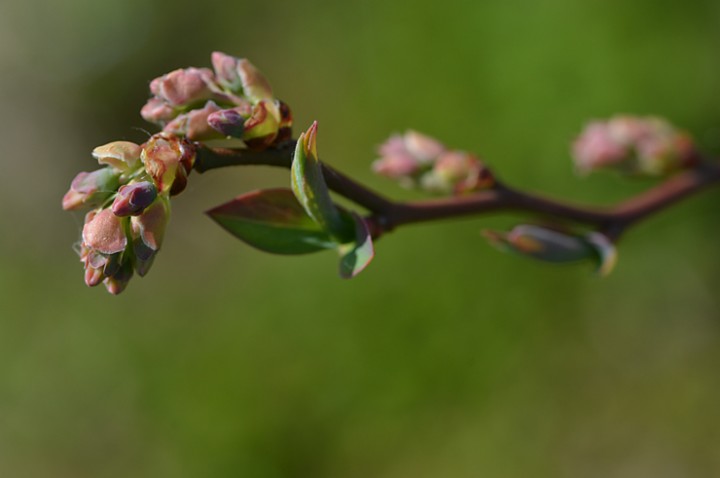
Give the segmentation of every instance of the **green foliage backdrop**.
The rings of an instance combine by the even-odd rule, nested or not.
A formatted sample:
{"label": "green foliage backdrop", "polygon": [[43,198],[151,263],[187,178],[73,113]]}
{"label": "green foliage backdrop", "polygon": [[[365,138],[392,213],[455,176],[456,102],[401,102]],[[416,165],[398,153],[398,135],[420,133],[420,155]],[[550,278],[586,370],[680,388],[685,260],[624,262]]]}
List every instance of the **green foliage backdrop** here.
{"label": "green foliage backdrop", "polygon": [[188,190],[176,200],[165,245],[150,274],[118,297],[86,288],[72,247],[83,218],[62,212],[59,201],[76,171],[92,169],[91,148],[114,139],[143,140],[147,126],[139,116],[150,78],[181,66],[207,66],[212,49],[250,58],[270,79],[277,94],[294,108],[297,133],[318,119],[321,157],[390,195],[410,196],[368,170],[377,144],[410,126],[459,148],[476,151],[508,181],[559,196],[607,204],[649,186],[608,175],[575,179],[567,150],[585,120],[617,113],[658,114],[693,132],[706,150],[720,153],[720,4],[712,0],[608,0],[345,2],[313,0],[302,2],[11,0],[0,4],[0,218],[0,476],[17,477],[439,477],[711,477],[720,475],[720,273],[718,191],[703,194],[636,228],[621,243],[619,268],[606,280],[597,280],[587,267],[551,267],[495,252],[480,237],[481,228],[508,226],[518,218],[500,216],[409,227],[379,241],[375,263],[353,281],[338,280],[333,253],[291,258],[261,254],[236,241],[200,212],[250,188],[290,185],[288,172],[253,167],[191,175]]}

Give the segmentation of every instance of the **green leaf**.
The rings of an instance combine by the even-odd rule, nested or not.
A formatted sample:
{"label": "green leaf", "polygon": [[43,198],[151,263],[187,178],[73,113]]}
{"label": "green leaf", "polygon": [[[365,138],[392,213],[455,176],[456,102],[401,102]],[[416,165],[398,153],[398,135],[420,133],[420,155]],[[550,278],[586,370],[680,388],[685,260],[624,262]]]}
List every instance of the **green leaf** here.
{"label": "green leaf", "polygon": [[324,229],[309,216],[298,202],[291,190],[286,188],[254,191],[244,194],[226,203],[207,211],[208,215],[227,231],[251,246],[267,252],[279,254],[304,254],[337,247],[337,244]]}
{"label": "green leaf", "polygon": [[604,234],[597,232],[591,232],[585,236],[586,242],[593,248],[597,255],[598,263],[598,267],[596,273],[602,277],[604,277],[610,274],[614,268],[617,262],[617,250],[612,242]]}
{"label": "green leaf", "polygon": [[365,220],[355,213],[351,213],[355,223],[355,241],[346,244],[340,245],[338,249],[341,255],[340,268],[340,277],[347,279],[352,278],[361,273],[374,257],[374,249],[370,232],[367,224]]}
{"label": "green leaf", "polygon": [[333,202],[322,173],[322,168],[317,156],[316,144],[317,122],[314,122],[306,133],[301,134],[297,142],[291,169],[291,180],[292,190],[307,214],[340,243],[349,242],[354,236],[354,230],[352,221],[347,221],[340,212]]}

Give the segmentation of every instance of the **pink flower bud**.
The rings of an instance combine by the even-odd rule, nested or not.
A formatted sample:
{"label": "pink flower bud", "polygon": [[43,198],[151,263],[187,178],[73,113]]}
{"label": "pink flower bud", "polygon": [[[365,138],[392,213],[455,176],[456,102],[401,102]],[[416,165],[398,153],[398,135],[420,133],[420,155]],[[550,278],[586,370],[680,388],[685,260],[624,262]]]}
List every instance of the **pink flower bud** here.
{"label": "pink flower bud", "polygon": [[393,179],[401,179],[413,176],[420,171],[421,167],[418,161],[411,155],[403,153],[385,156],[373,162],[372,167],[373,171],[378,174]]}
{"label": "pink flower bud", "polygon": [[150,87],[151,92],[157,97],[172,107],[184,107],[198,102],[207,100],[213,97],[215,88],[214,83],[214,76],[212,71],[206,68],[188,68],[186,69],[178,69],[155,79],[151,82]]}
{"label": "pink flower bud", "polygon": [[142,150],[141,158],[147,172],[153,179],[157,188],[160,193],[169,192],[172,196],[184,190],[188,175],[192,169],[195,157],[195,150],[191,143],[176,136],[161,133],[152,136],[145,144]]}
{"label": "pink flower bud", "polygon": [[237,71],[241,81],[244,95],[252,101],[269,100],[273,99],[273,95],[271,87],[268,81],[256,67],[246,59],[239,59],[237,67]]}
{"label": "pink flower bud", "polygon": [[115,199],[112,205],[112,211],[117,216],[135,216],[141,214],[154,201],[157,196],[157,189],[153,183],[147,181],[143,181],[121,186]]}
{"label": "pink flower bud", "polygon": [[224,53],[215,51],[217,52],[212,52],[211,59],[218,83],[232,91],[237,92],[241,90],[242,86],[242,82],[237,71],[238,59]]}
{"label": "pink flower bud", "polygon": [[423,186],[430,191],[461,194],[489,187],[493,184],[492,177],[481,161],[475,156],[469,153],[461,151],[449,151],[441,154],[435,163],[432,170],[423,177]]}
{"label": "pink flower bud", "polygon": [[402,186],[419,187],[429,192],[461,194],[491,187],[495,183],[492,174],[475,155],[460,150],[448,150],[443,144],[432,138],[409,129],[404,135],[394,135],[378,148],[381,157],[373,163],[373,170],[379,174],[399,181]]}
{"label": "pink flower bud", "polygon": [[415,157],[420,163],[428,163],[433,161],[445,151],[446,149],[443,144],[432,138],[412,130],[408,130],[403,137],[405,147],[408,153]]}
{"label": "pink flower bud", "polygon": [[422,174],[426,172],[438,158],[446,150],[445,146],[432,138],[412,130],[408,130],[404,135],[395,135],[389,138],[386,142],[379,146],[378,151],[380,158],[373,163],[373,170],[377,173],[392,179],[398,180],[405,185],[412,186],[416,185]]}
{"label": "pink flower bud", "polygon": [[81,244],[80,255],[80,259],[84,266],[85,270],[84,279],[87,286],[93,287],[101,283],[106,276],[104,274],[104,270],[105,266],[108,261],[107,257],[102,255],[91,249],[84,244]]}
{"label": "pink flower bud", "polygon": [[176,110],[174,109],[163,100],[156,97],[151,97],[141,110],[141,115],[146,121],[161,125],[173,119],[177,114]]}
{"label": "pink flower bud", "polygon": [[221,110],[213,101],[208,101],[202,109],[194,109],[178,116],[164,127],[163,131],[170,134],[184,136],[193,141],[203,141],[211,139],[217,139],[222,137],[208,123],[208,119],[210,115]]}
{"label": "pink flower bud", "polygon": [[102,268],[95,268],[86,266],[85,271],[84,278],[85,284],[89,287],[94,287],[98,285],[105,279],[105,275],[103,273]]}
{"label": "pink flower bud", "polygon": [[679,131],[666,121],[660,118],[650,117],[644,118],[628,116],[616,116],[605,122],[596,121],[589,124],[573,144],[573,155],[578,172],[585,173],[600,169],[613,169],[632,174],[641,174],[653,176],[664,175],[693,165],[696,159],[693,142],[687,134]]}
{"label": "pink flower bud", "polygon": [[92,153],[93,157],[101,164],[108,165],[119,171],[125,172],[138,166],[141,153],[141,147],[135,143],[124,141],[115,141],[95,148]]}
{"label": "pink flower bud", "polygon": [[98,211],[92,211],[86,215],[86,219],[82,233],[82,237],[84,246],[91,250],[107,255],[118,253],[124,250],[127,245],[127,237],[126,237],[122,219],[117,216],[109,209],[102,209]]}
{"label": "pink flower bud", "polygon": [[95,207],[99,206],[112,195],[119,185],[119,174],[111,168],[103,168],[92,172],[80,172],[74,179],[68,192],[64,195],[62,203],[64,210],[73,210],[85,207]]}
{"label": "pink flower bud", "polygon": [[131,261],[125,261],[113,274],[105,278],[103,282],[108,292],[114,295],[117,295],[124,291],[133,275],[133,269]]}
{"label": "pink flower bud", "polygon": [[221,52],[213,52],[212,57],[212,62],[216,75],[218,83],[230,90],[236,93],[241,93],[250,100],[255,103],[261,100],[269,100],[273,99],[273,95],[272,90],[268,81],[256,67],[246,59],[242,58],[236,58]]}
{"label": "pink flower bud", "polygon": [[619,164],[626,160],[628,154],[626,145],[618,140],[611,132],[607,124],[600,122],[594,122],[589,124],[573,145],[573,151],[576,166],[581,173],[586,173],[593,170]]}

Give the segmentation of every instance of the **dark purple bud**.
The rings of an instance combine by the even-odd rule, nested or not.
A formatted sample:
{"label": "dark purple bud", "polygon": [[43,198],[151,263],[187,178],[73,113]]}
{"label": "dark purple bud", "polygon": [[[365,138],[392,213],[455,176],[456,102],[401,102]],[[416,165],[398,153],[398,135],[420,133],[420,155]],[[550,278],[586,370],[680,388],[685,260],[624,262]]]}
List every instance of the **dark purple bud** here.
{"label": "dark purple bud", "polygon": [[207,118],[207,123],[215,130],[221,133],[222,135],[237,138],[242,138],[245,129],[244,125],[246,118],[241,115],[236,109],[227,109],[212,113]]}
{"label": "dark purple bud", "polygon": [[133,215],[133,216],[141,214],[154,201],[157,196],[157,189],[154,184],[148,181],[144,181],[121,186],[115,199],[112,205],[112,212],[117,216],[123,217]]}

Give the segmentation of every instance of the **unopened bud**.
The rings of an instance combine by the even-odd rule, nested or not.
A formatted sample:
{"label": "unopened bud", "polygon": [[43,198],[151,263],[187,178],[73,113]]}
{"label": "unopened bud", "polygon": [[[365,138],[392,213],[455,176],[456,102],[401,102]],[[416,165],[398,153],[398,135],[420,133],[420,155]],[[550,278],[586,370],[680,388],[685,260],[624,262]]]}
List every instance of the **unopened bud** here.
{"label": "unopened bud", "polygon": [[193,109],[186,113],[179,115],[164,127],[163,131],[169,134],[183,136],[187,137],[190,141],[203,141],[211,139],[217,139],[221,137],[208,123],[208,119],[210,115],[220,110],[220,107],[212,101],[208,101],[203,108]]}
{"label": "unopened bud", "polygon": [[567,263],[585,260],[594,260],[599,264],[598,271],[601,275],[606,275],[611,271],[616,261],[615,249],[611,241],[601,234],[593,232],[584,236],[580,236],[535,225],[519,225],[507,233],[491,231],[484,231],[485,237],[494,245],[503,250],[513,252],[547,262],[558,263]]}
{"label": "unopened bud", "polygon": [[62,205],[64,210],[73,210],[85,207],[98,207],[116,191],[119,185],[119,174],[111,168],[106,167],[92,172],[80,172],[73,180],[70,188],[63,198]]}
{"label": "unopened bud", "polygon": [[273,98],[272,90],[268,81],[256,67],[246,59],[242,58],[236,58],[221,52],[213,52],[211,59],[218,83],[230,90],[236,93],[241,93],[254,103],[263,100],[269,100]]}
{"label": "unopened bud", "polygon": [[416,184],[422,174],[430,169],[433,163],[446,149],[442,144],[432,138],[415,131],[409,130],[403,135],[393,135],[386,142],[379,146],[378,151],[380,158],[373,163],[372,168],[376,173],[392,179],[399,180],[406,185],[411,186]]}
{"label": "unopened bud", "polygon": [[154,201],[157,196],[157,189],[153,183],[146,181],[142,181],[121,186],[115,199],[112,205],[112,211],[117,216],[133,216],[141,214]]}
{"label": "unopened bud", "polygon": [[419,162],[424,163],[432,162],[446,150],[445,146],[441,143],[433,138],[413,130],[408,130],[403,137],[404,145],[407,151],[419,161]]}
{"label": "unopened bud", "polygon": [[696,160],[695,149],[691,138],[663,119],[654,117],[646,117],[616,116],[607,121],[598,121],[590,123],[573,144],[573,155],[578,172],[585,173],[600,169],[612,169],[631,174],[640,174],[652,176],[666,175],[682,168],[692,166]]}
{"label": "unopened bud", "polygon": [[104,279],[116,273],[121,265],[121,259],[122,253],[117,253],[110,255],[104,255],[94,250],[83,244],[81,247],[81,261],[84,265],[85,271],[84,279],[87,286],[92,287],[96,286],[101,283]]}
{"label": "unopened bud", "polygon": [[183,107],[212,98],[214,93],[213,89],[214,79],[212,71],[206,68],[188,68],[184,69],[178,69],[153,80],[150,85],[150,90],[155,96],[174,108]]}
{"label": "unopened bud", "polygon": [[269,100],[273,98],[272,90],[268,81],[262,73],[250,62],[246,59],[239,59],[237,69],[242,85],[244,95],[252,101]]}
{"label": "unopened bud", "polygon": [[502,233],[491,231],[485,231],[485,236],[490,240],[492,244],[514,252],[548,262],[572,262],[592,257],[592,248],[582,238],[543,227],[534,225],[520,225],[515,227],[508,233]]}
{"label": "unopened bud", "polygon": [[419,187],[430,192],[460,194],[491,188],[495,183],[491,173],[475,155],[461,150],[449,150],[440,142],[430,137],[409,129],[404,135],[394,135],[378,148],[381,157],[372,164],[373,170],[379,174],[399,181],[401,185],[408,187]]}
{"label": "unopened bud", "polygon": [[135,268],[141,277],[147,273],[155,257],[161,246],[167,224],[169,220],[169,205],[167,201],[162,198],[158,198],[151,206],[146,209],[142,215],[133,217],[130,220],[132,240],[132,245],[135,258]]}
{"label": "unopened bud", "polygon": [[212,63],[218,83],[221,85],[234,92],[240,92],[242,88],[242,82],[237,70],[238,63],[239,59],[218,51],[217,51],[212,53],[211,58]]}
{"label": "unopened bud", "polygon": [[141,158],[147,172],[153,179],[157,188],[160,193],[169,192],[172,196],[185,189],[188,175],[192,169],[195,157],[195,150],[191,143],[179,137],[160,133],[153,136],[145,144],[142,150]]}
{"label": "unopened bud", "polygon": [[117,295],[124,291],[133,275],[133,269],[131,261],[125,261],[120,266],[115,273],[105,278],[103,282],[108,292],[114,295]]}
{"label": "unopened bud", "polygon": [[176,111],[162,99],[155,97],[151,97],[141,110],[141,115],[146,121],[162,125],[171,120],[177,115]]}
{"label": "unopened bud", "polygon": [[85,284],[89,287],[94,287],[100,284],[105,278],[105,277],[101,268],[97,268],[85,266],[85,271],[84,278]]}
{"label": "unopened bud", "polygon": [[108,261],[107,257],[91,249],[86,244],[81,244],[80,249],[80,259],[84,266],[85,270],[84,279],[87,286],[92,287],[97,286],[105,278],[104,271],[104,267]]}
{"label": "unopened bud", "polygon": [[461,194],[493,186],[492,176],[489,171],[477,157],[464,151],[449,151],[441,154],[430,171],[423,176],[421,185],[427,190],[434,192]]}
{"label": "unopened bud", "polygon": [[83,244],[89,249],[107,255],[114,254],[123,251],[127,245],[127,239],[123,224],[123,219],[117,216],[109,209],[104,209],[97,211],[92,211],[86,215],[86,219],[82,233]]}
{"label": "unopened bud", "polygon": [[134,143],[126,141],[115,141],[95,148],[92,153],[93,157],[101,164],[110,166],[119,171],[127,171],[133,169],[139,165],[141,151],[141,147]]}
{"label": "unopened bud", "polygon": [[246,118],[241,115],[236,109],[226,109],[210,114],[207,119],[207,122],[212,128],[226,137],[242,138],[244,131],[244,125]]}
{"label": "unopened bud", "polygon": [[421,166],[415,158],[408,154],[393,154],[395,155],[386,156],[373,162],[372,167],[373,171],[378,174],[393,179],[400,179],[413,176],[420,171]]}
{"label": "unopened bud", "polygon": [[277,107],[274,103],[262,100],[253,107],[252,116],[245,121],[244,128],[243,139],[250,149],[261,150],[271,145],[277,137],[279,124],[279,119],[280,115]]}

